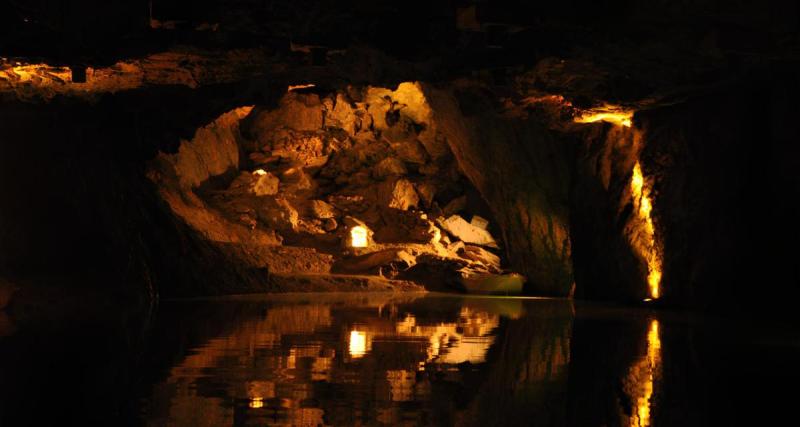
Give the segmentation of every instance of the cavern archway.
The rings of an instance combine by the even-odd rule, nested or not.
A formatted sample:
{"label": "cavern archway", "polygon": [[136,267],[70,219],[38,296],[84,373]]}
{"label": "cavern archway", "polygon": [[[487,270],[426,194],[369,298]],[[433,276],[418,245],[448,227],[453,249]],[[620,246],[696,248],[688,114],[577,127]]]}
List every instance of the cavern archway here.
{"label": "cavern archway", "polygon": [[480,192],[462,172],[443,131],[439,128],[421,83],[402,83],[395,89],[350,86],[343,90],[321,91],[311,85],[291,86],[275,107],[249,106],[233,109],[197,131],[191,140],[182,140],[175,154],[161,154],[152,161],[148,175],[159,188],[158,192],[175,216],[185,223],[193,233],[230,255],[226,259],[262,273],[251,275],[249,289],[269,291],[315,290],[420,289],[514,294],[522,293],[523,277],[510,271],[500,229]]}

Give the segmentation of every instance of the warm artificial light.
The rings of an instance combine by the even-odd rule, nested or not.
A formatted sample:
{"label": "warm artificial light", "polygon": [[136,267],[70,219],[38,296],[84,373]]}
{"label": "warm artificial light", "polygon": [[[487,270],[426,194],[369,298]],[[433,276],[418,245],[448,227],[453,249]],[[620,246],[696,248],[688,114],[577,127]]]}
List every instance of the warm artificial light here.
{"label": "warm artificial light", "polygon": [[633,115],[633,111],[624,109],[622,107],[606,104],[604,106],[584,111],[575,117],[575,122],[582,123],[592,123],[600,121],[607,122],[626,127],[631,127]]}
{"label": "warm artificial light", "polygon": [[367,346],[367,338],[365,332],[356,330],[352,330],[350,333],[349,346],[349,353],[351,357],[356,358],[360,358],[366,354]]}
{"label": "warm artificial light", "polygon": [[355,226],[350,229],[351,239],[351,246],[355,248],[363,248],[368,246],[368,232],[366,228],[361,226]]}
{"label": "warm artificial light", "polygon": [[656,247],[655,234],[655,229],[651,214],[652,210],[652,203],[649,192],[645,185],[645,182],[640,163],[638,161],[634,167],[631,182],[631,189],[635,208],[638,218],[643,225],[643,230],[645,237],[644,244],[639,248],[640,254],[647,262],[648,274],[648,283],[651,299],[657,299],[660,297],[661,267],[661,260]]}
{"label": "warm artificial light", "polygon": [[249,407],[255,409],[261,408],[265,405],[264,404],[263,398],[259,397],[250,398]]}
{"label": "warm artificial light", "polygon": [[315,87],[315,84],[308,83],[310,84],[306,84],[290,85],[288,87],[288,92],[290,92],[301,89],[311,88]]}

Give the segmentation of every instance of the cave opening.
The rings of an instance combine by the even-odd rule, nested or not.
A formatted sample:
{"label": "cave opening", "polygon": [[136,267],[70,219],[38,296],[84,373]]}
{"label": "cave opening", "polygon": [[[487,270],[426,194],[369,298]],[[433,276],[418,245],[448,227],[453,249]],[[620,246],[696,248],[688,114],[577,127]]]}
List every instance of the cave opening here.
{"label": "cave opening", "polygon": [[151,163],[148,173],[173,212],[200,235],[214,236],[211,240],[227,250],[233,247],[242,263],[264,271],[261,284],[265,287],[301,276],[311,289],[327,289],[334,281],[340,288],[379,287],[478,293],[515,294],[522,292],[523,277],[510,271],[492,211],[474,185],[463,175],[444,135],[438,127],[420,83],[407,82],[392,88],[347,86],[344,90],[321,92],[312,85],[291,86],[274,107],[248,106],[235,108],[198,129],[191,140],[182,140],[175,154],[160,153]]}
{"label": "cave opening", "polygon": [[774,392],[800,379],[796,303],[800,295],[797,242],[800,238],[800,148],[796,123],[800,94],[800,17],[796,0],[683,2],[577,1],[535,4],[518,0],[429,2],[235,0],[32,1],[0,1],[0,425],[424,425],[675,426],[755,424],[785,424],[793,394]]}

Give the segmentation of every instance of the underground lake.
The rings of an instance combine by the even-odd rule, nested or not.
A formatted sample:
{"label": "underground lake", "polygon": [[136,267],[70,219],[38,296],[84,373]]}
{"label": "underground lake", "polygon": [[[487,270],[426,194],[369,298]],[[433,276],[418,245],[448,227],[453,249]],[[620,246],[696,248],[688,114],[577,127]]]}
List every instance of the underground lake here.
{"label": "underground lake", "polygon": [[800,7],[797,0],[676,1],[372,0],[0,0],[0,426],[580,426],[594,427],[795,426],[800,374],[800,202]]}

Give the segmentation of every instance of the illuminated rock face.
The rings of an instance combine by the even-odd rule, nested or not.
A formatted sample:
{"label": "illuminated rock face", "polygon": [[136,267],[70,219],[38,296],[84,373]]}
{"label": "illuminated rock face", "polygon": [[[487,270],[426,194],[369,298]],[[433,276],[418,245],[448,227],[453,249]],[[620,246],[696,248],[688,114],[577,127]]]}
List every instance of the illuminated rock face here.
{"label": "illuminated rock face", "polygon": [[460,168],[480,192],[489,205],[502,231],[508,257],[514,269],[529,278],[525,288],[533,294],[565,296],[570,293],[574,283],[571,254],[569,203],[571,168],[570,146],[535,121],[488,113],[493,109],[491,101],[468,87],[462,89],[460,99],[451,94],[431,89],[428,94],[437,128],[452,150]]}

